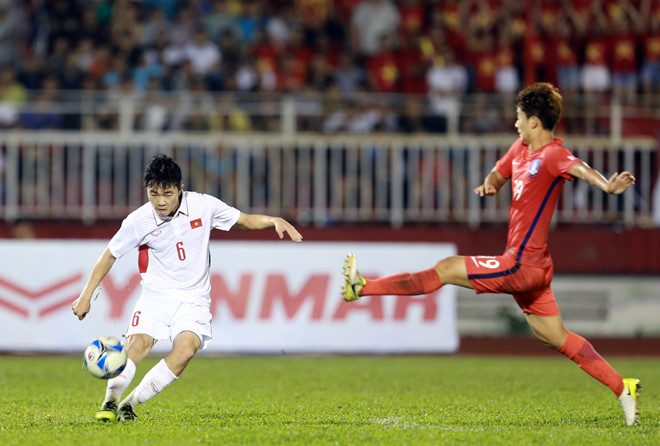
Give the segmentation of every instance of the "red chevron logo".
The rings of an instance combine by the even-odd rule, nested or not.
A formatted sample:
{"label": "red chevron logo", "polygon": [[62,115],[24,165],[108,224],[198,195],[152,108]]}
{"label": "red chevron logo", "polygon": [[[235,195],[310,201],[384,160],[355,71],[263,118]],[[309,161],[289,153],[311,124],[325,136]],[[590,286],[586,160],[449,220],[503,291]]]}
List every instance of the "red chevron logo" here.
{"label": "red chevron logo", "polygon": [[[32,291],[0,277],[0,288],[4,288],[24,297],[30,301],[36,301],[46,298],[56,292],[72,284],[80,282],[82,278],[82,272],[78,274],[54,283],[40,290]],[[25,318],[28,318],[30,306],[21,306],[12,302],[7,298],[0,295],[0,307],[4,308]],[[57,302],[39,310],[37,315],[41,318],[71,303],[78,296],[69,296]]]}

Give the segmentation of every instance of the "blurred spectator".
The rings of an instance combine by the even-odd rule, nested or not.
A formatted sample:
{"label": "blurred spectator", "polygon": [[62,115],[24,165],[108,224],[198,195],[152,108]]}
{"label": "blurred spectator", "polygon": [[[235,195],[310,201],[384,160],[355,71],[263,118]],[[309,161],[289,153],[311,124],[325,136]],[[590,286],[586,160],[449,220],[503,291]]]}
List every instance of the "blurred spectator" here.
{"label": "blurred spectator", "polygon": [[21,47],[21,38],[26,34],[25,25],[25,11],[21,1],[9,0],[0,3],[0,66],[10,65],[14,65],[19,58]]}
{"label": "blurred spectator", "polygon": [[380,38],[383,36],[393,36],[396,32],[399,26],[400,20],[399,12],[394,3],[388,0],[363,0],[354,8],[351,18],[351,34],[352,44],[355,51],[368,55],[375,54],[380,48]]}
{"label": "blurred spectator", "polygon": [[[149,87],[158,83],[164,72],[163,68],[157,59],[150,59],[147,52],[143,52],[140,65],[133,70],[134,89],[138,92],[145,92]],[[154,78],[157,82],[151,83]]]}
{"label": "blurred spectator", "polygon": [[[222,91],[250,91],[299,94],[305,106],[318,107],[312,93],[354,94],[360,92],[428,94],[430,115],[440,123],[454,107],[444,91],[460,76],[460,93],[509,94],[518,90],[522,78],[558,83],[565,97],[583,95],[588,106],[576,113],[593,121],[596,110],[614,95],[632,104],[641,92],[645,105],[655,105],[652,95],[660,93],[660,2],[653,0],[540,0],[532,2],[481,0],[284,0],[273,2],[262,0],[199,0],[188,2],[173,0],[60,0],[23,2],[16,0],[0,1],[0,63],[15,67],[21,50],[16,83],[30,90],[39,90],[46,77],[54,77],[62,90],[81,90],[104,89],[110,98],[130,85],[131,94],[146,92],[152,84],[180,93],[192,90],[202,78],[207,94]],[[359,100],[355,110],[343,110],[346,118],[339,128],[347,132],[351,121],[355,128],[364,129],[373,111]],[[20,110],[4,105],[4,127],[15,125]],[[117,110],[103,109],[103,127],[116,127]],[[252,119],[252,129],[276,127],[277,118]],[[492,106],[488,96],[477,100],[475,111]],[[64,128],[76,128],[70,116],[58,123]],[[190,128],[203,129],[202,121],[185,124]],[[382,118],[374,129],[388,128]],[[491,119],[485,119],[480,132],[489,127]],[[380,115],[390,114],[380,106],[375,108]],[[277,116],[280,110],[268,110],[268,115]],[[476,128],[466,119],[466,129]],[[322,126],[316,121],[304,127]]]}
{"label": "blurred spectator", "polygon": [[339,65],[334,72],[334,81],[343,95],[355,93],[360,85],[364,85],[366,78],[366,74],[363,68],[359,64],[355,63],[354,57],[351,53],[343,52],[339,58]]}
{"label": "blurred spectator", "polygon": [[20,117],[20,124],[23,129],[33,130],[56,129],[60,127],[62,119],[58,106],[55,101],[59,87],[57,81],[54,77],[47,77],[43,82],[43,86],[38,97],[26,107],[23,108]]}
{"label": "blurred spectator", "polygon": [[504,95],[505,99],[505,107],[507,111],[511,110],[510,104],[512,103],[513,97],[520,88],[520,80],[515,61],[515,57],[513,43],[513,37],[510,29],[506,28],[499,31],[499,38],[496,56],[495,89],[497,93]]}
{"label": "blurred spectator", "polygon": [[138,118],[138,129],[151,132],[159,132],[165,130],[169,123],[169,116],[168,109],[165,98],[164,98],[157,78],[150,78],[148,82],[146,94],[141,102],[143,107],[140,115]]}
{"label": "blurred spectator", "polygon": [[424,109],[425,103],[417,97],[411,98],[405,100],[403,111],[398,118],[397,127],[399,131],[407,134],[426,133],[444,133],[446,130],[446,120],[429,111]]}
{"label": "blurred spectator", "polygon": [[367,62],[367,68],[371,85],[375,91],[383,93],[391,93],[397,91],[400,79],[400,73],[397,64],[397,58],[394,49],[393,35],[385,34],[380,36],[379,41],[379,49],[370,56]]}
{"label": "blurred spectator", "polygon": [[254,42],[256,39],[257,32],[264,29],[266,22],[266,17],[264,17],[262,9],[262,4],[260,0],[250,0],[244,3],[244,12],[239,16],[237,21],[240,34],[241,42],[246,43]]}
{"label": "blurred spectator", "polygon": [[294,92],[302,89],[306,81],[306,65],[302,64],[286,51],[281,57],[279,64],[278,64],[280,68],[277,77],[279,91],[288,92]]}
{"label": "blurred spectator", "polygon": [[309,68],[306,84],[318,92],[322,92],[326,91],[333,80],[332,74],[328,62],[324,56],[319,53],[312,58]]}
{"label": "blurred spectator", "polygon": [[428,66],[428,62],[420,47],[420,35],[415,33],[401,35],[400,45],[396,53],[397,65],[400,71],[400,78],[399,91],[408,94],[423,94],[427,92],[426,74]]}
{"label": "blurred spectator", "polygon": [[98,15],[93,3],[89,3],[82,6],[80,30],[77,37],[80,39],[88,39],[95,45],[99,45],[106,44],[110,38],[108,28],[99,22]]}
{"label": "blurred spectator", "polygon": [[647,106],[653,104],[656,97],[660,94],[660,5],[657,13],[650,15],[648,20],[649,24],[643,40],[643,49],[644,59],[641,70],[642,95]]}
{"label": "blurred spectator", "polygon": [[224,0],[215,0],[213,3],[213,8],[212,12],[203,18],[204,27],[209,37],[212,41],[216,41],[223,35],[228,33],[236,37],[240,36],[240,31],[238,24],[237,16],[229,9],[228,1]]}
{"label": "blurred spectator", "polygon": [[233,94],[226,93],[221,95],[220,99],[220,103],[217,110],[217,114],[213,116],[211,129],[240,132],[242,133],[252,131],[252,126],[250,117],[236,102],[236,100]]}
{"label": "blurred spectator", "polygon": [[17,79],[20,84],[28,90],[37,90],[42,88],[43,79],[45,78],[44,72],[43,59],[36,57],[28,57],[23,59],[21,69],[17,75]]}
{"label": "blurred spectator", "polygon": [[19,110],[27,98],[25,89],[16,79],[16,71],[11,68],[4,68],[0,73],[0,128],[5,128],[14,126],[18,122]]}
{"label": "blurred spectator", "polygon": [[95,49],[93,41],[87,38],[84,38],[80,40],[79,39],[77,48],[75,49],[76,57],[76,67],[83,73],[88,73],[89,69],[93,62],[95,58],[95,54],[97,50]]}
{"label": "blurred spectator", "polygon": [[496,85],[496,77],[497,61],[495,53],[495,47],[493,35],[484,31],[480,31],[471,37],[468,43],[470,54],[471,64],[474,70],[475,84],[475,91],[479,93],[494,93]]}
{"label": "blurred spectator", "polygon": [[461,109],[461,95],[466,92],[468,85],[468,76],[467,71],[463,66],[458,64],[454,61],[453,52],[447,47],[443,53],[435,57],[427,73],[428,92],[431,111],[438,117],[433,125],[433,131],[438,132],[445,132],[447,129],[447,121],[452,116],[459,117]]}
{"label": "blurred spectator", "polygon": [[574,49],[570,39],[570,31],[569,24],[564,20],[559,20],[557,24],[551,46],[554,52],[549,55],[556,67],[556,75],[558,82],[558,86],[564,95],[570,95],[578,92],[580,76],[578,64],[578,57]]}
{"label": "blurred spectator", "polygon": [[59,37],[54,42],[52,51],[47,59],[47,64],[52,73],[60,73],[64,68],[66,64],[66,61],[70,51],[70,44],[68,39],[64,37]]}
{"label": "blurred spectator", "polygon": [[[638,85],[637,66],[638,65],[636,43],[636,38],[632,24],[634,20],[636,24],[635,29],[643,28],[641,19],[634,13],[619,16],[615,19],[610,28],[612,55],[612,86],[614,95],[628,103],[634,103]],[[623,2],[624,6],[628,2]]]}
{"label": "blurred spectator", "polygon": [[56,41],[62,37],[68,41],[74,41],[78,38],[78,34],[80,26],[80,20],[79,16],[80,10],[77,6],[76,2],[65,0],[53,0],[44,3],[47,9],[48,19],[48,25],[50,29],[50,34],[51,40]]}
{"label": "blurred spectator", "polygon": [[203,77],[207,77],[212,75],[219,76],[221,58],[221,54],[216,44],[209,40],[205,32],[201,30],[195,32],[193,41],[187,44],[184,49],[186,59],[191,62],[192,68],[194,73]]}
{"label": "blurred spectator", "polygon": [[184,47],[191,41],[196,28],[196,17],[190,4],[188,6],[181,9],[169,31],[170,36],[170,40],[173,46],[180,48]]}
{"label": "blurred spectator", "polygon": [[141,45],[147,47],[151,46],[154,43],[158,36],[164,33],[168,33],[172,25],[166,17],[164,12],[160,9],[157,8],[150,11],[148,20],[143,24],[140,40]]}
{"label": "blurred spectator", "polygon": [[610,50],[604,28],[597,24],[588,40],[585,47],[585,62],[581,71],[581,86],[584,92],[589,93],[601,93],[607,91],[611,86],[611,74],[608,61],[608,55]]}
{"label": "blurred spectator", "polygon": [[220,36],[219,47],[222,59],[222,70],[225,78],[229,76],[234,76],[240,63],[241,55],[241,48],[238,44],[237,35],[229,31],[226,31]]}
{"label": "blurred spectator", "polygon": [[25,102],[27,93],[23,85],[17,81],[17,74],[15,69],[6,67],[0,73],[0,101],[4,103],[8,103],[16,106],[20,106]]}
{"label": "blurred spectator", "polygon": [[97,50],[93,57],[91,62],[87,70],[87,74],[94,79],[102,79],[105,75],[112,65],[110,49],[107,45],[100,45]]}
{"label": "blurred spectator", "polygon": [[243,63],[239,67],[236,74],[236,86],[239,91],[255,91],[259,86],[260,79],[259,72],[257,65],[257,60],[255,56],[249,55],[243,59]]}
{"label": "blurred spectator", "polygon": [[399,5],[400,25],[400,35],[408,37],[406,36],[418,35],[422,33],[424,27],[425,15],[425,11],[423,3],[421,0],[402,0]]}

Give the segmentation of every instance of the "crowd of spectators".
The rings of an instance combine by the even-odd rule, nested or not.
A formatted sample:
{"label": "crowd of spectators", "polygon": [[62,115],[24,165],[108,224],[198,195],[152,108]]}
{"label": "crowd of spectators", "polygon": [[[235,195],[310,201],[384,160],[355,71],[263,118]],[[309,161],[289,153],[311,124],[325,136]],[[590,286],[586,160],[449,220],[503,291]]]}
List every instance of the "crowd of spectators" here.
{"label": "crowd of spectators", "polygon": [[[594,104],[614,97],[625,103],[652,104],[653,95],[660,93],[660,0],[270,0],[0,0],[0,128],[118,128],[117,110],[98,105],[103,100],[129,94],[142,101],[135,127],[152,130],[269,130],[279,127],[279,109],[269,98],[282,93],[296,94],[300,130],[361,133],[373,131],[444,132],[448,121],[465,102],[461,96],[469,92],[477,119],[460,121],[463,131],[486,132],[512,119],[511,98],[524,83],[541,80],[556,83],[567,98],[578,96]],[[67,91],[89,98],[90,113],[66,113],[68,101],[57,101]],[[490,96],[506,101],[502,110],[488,106]],[[260,101],[243,100],[241,94],[261,91]],[[164,98],[177,97],[175,108]],[[399,98],[373,102],[374,97]]]}

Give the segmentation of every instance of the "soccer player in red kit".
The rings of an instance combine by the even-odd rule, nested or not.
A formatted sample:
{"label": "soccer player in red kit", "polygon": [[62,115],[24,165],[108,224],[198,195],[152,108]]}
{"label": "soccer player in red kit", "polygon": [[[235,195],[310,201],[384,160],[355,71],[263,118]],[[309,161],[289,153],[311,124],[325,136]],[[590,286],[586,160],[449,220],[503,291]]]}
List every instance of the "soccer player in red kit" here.
{"label": "soccer player in red kit", "polygon": [[638,379],[621,377],[599,354],[587,340],[565,328],[550,285],[553,274],[553,264],[547,248],[548,228],[565,179],[579,178],[610,194],[621,194],[636,181],[630,172],[615,173],[609,180],[565,149],[561,140],[553,137],[553,130],[562,112],[562,98],[558,90],[549,83],[536,83],[519,92],[516,99],[517,115],[516,127],[520,137],[497,163],[479,187],[473,191],[481,197],[495,195],[509,178],[512,182],[512,190],[506,251],[501,256],[454,256],[439,261],[433,268],[412,274],[406,273],[375,279],[365,279],[358,273],[355,255],[349,253],[344,265],[345,284],[342,288],[342,295],[347,302],[368,295],[417,295],[431,293],[447,283],[473,289],[478,293],[507,293],[512,295],[522,310],[535,335],[549,347],[562,353],[593,377],[610,388],[618,398],[623,408],[627,425],[635,424],[638,416],[637,399],[642,387]]}

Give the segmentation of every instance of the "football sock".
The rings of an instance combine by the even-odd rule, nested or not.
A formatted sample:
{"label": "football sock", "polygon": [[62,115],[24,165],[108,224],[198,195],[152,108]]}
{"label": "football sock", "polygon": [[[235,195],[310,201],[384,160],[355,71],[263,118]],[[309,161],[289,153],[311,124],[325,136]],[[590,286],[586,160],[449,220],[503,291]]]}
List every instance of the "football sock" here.
{"label": "football sock", "polygon": [[596,351],[591,344],[584,338],[572,332],[568,332],[566,340],[558,351],[573,361],[582,369],[587,373],[608,387],[619,397],[623,391],[623,379]]}
{"label": "football sock", "polygon": [[136,364],[129,358],[123,371],[116,377],[108,380],[105,399],[104,402],[113,401],[118,402],[130,384],[136,373]]}
{"label": "football sock", "polygon": [[178,378],[168,368],[164,359],[163,359],[153,367],[143,378],[139,384],[131,393],[119,406],[120,407],[127,402],[134,408],[138,405],[147,401],[159,393]]}
{"label": "football sock", "polygon": [[435,291],[441,287],[442,283],[434,267],[414,274],[408,273],[398,274],[376,279],[368,279],[360,292],[360,296],[371,295],[417,295],[426,294]]}

